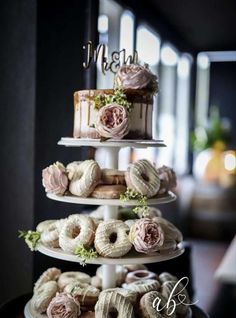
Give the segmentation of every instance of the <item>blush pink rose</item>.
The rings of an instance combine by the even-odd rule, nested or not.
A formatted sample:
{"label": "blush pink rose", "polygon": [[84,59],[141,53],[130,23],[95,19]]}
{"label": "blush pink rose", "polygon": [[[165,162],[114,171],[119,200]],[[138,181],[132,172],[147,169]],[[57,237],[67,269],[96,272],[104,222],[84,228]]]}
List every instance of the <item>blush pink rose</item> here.
{"label": "blush pink rose", "polygon": [[159,194],[163,194],[170,190],[172,190],[177,187],[177,182],[176,175],[173,169],[169,167],[165,166],[163,166],[157,169],[158,175],[161,181],[160,189],[158,192]]}
{"label": "blush pink rose", "polygon": [[45,191],[51,193],[56,194],[60,194],[60,195],[64,194],[67,189],[68,185],[68,178],[66,172],[66,170],[63,164],[59,162],[57,162],[42,170],[42,183],[45,188]]}
{"label": "blush pink rose", "polygon": [[101,136],[106,138],[121,139],[129,132],[129,116],[127,111],[126,108],[120,105],[115,103],[111,103],[104,106],[99,109],[97,117],[96,128],[99,133]]}
{"label": "blush pink rose", "polygon": [[129,236],[130,241],[132,242],[136,250],[136,251],[147,254],[153,253],[159,250],[159,248],[163,245],[164,241],[164,233],[160,225],[148,218],[142,218],[134,223],[131,227],[130,231]]}
{"label": "blush pink rose", "polygon": [[66,293],[58,293],[51,301],[47,309],[47,316],[50,318],[75,318],[79,317],[81,313],[80,308],[80,304],[70,295]]}

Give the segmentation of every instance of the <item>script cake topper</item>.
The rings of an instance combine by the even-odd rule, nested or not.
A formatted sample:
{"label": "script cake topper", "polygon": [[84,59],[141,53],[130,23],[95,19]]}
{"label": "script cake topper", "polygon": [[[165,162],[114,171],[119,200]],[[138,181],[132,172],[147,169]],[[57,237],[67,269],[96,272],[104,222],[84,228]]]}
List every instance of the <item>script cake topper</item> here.
{"label": "script cake topper", "polygon": [[[106,45],[104,44],[100,44],[95,48],[94,49],[93,43],[90,41],[83,46],[83,50],[87,50],[86,60],[87,61],[83,62],[83,66],[86,70],[87,69],[89,68],[92,62],[97,64],[99,60],[100,62],[101,60],[101,69],[103,74],[105,75],[107,71],[111,70],[110,71],[115,74],[121,65],[132,64],[137,64],[138,62],[138,52],[134,49],[133,55],[129,55],[127,56],[125,48],[119,51],[116,51],[112,52],[110,61],[107,55],[106,57]],[[100,60],[99,59],[100,56]]]}

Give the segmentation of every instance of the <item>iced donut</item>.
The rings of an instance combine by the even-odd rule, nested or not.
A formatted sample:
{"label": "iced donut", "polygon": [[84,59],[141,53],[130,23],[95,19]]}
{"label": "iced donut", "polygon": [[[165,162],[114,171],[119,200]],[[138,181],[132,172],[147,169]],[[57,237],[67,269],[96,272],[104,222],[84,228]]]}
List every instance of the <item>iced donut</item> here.
{"label": "iced donut", "polygon": [[[117,265],[116,268],[116,284],[117,286],[121,286],[125,281],[126,276],[128,272],[128,271],[125,267],[121,265]],[[97,276],[102,280],[103,276],[103,267],[101,266],[97,268],[96,275]]]}
{"label": "iced donut", "polygon": [[43,313],[46,312],[48,306],[51,301],[56,294],[58,289],[57,283],[54,281],[48,281],[35,290],[34,294],[31,300],[31,305],[34,310],[39,313]]}
{"label": "iced donut", "polygon": [[160,181],[156,168],[148,161],[144,159],[143,159],[131,164],[130,164],[125,174],[125,176],[127,187],[148,197],[149,198],[154,196],[158,193],[160,186]]}
{"label": "iced donut", "polygon": [[125,282],[129,284],[130,283],[141,280],[146,279],[152,279],[157,280],[157,275],[154,273],[147,270],[138,270],[131,272],[127,274],[125,281]]}
{"label": "iced donut", "polygon": [[141,264],[131,264],[129,265],[124,265],[125,269],[126,267],[129,273],[130,272],[138,270],[147,270],[147,267],[145,265]]}
{"label": "iced donut", "polygon": [[59,244],[60,246],[64,251],[73,253],[76,248],[77,247],[83,245],[84,247],[88,247],[92,245],[94,240],[95,226],[93,221],[90,217],[82,215],[76,214],[69,216],[62,227],[62,228],[59,235]]}
{"label": "iced donut", "polygon": [[108,292],[112,292],[114,291],[122,295],[126,298],[131,302],[131,304],[135,305],[137,300],[138,294],[137,292],[123,288],[110,288],[105,290],[104,290],[101,292],[99,297],[102,297],[102,295],[107,293]]}
{"label": "iced donut", "polygon": [[65,287],[64,291],[72,295],[74,299],[75,299],[80,303],[81,307],[82,310],[85,311],[94,310],[94,307],[98,299],[100,293],[99,289],[95,287],[85,283],[76,282],[72,282]]}
{"label": "iced donut", "polygon": [[86,161],[78,162],[73,162],[67,165],[66,169],[68,173],[68,177],[70,181],[69,187],[69,191],[74,195],[81,197],[88,197],[93,191],[96,186],[99,182],[101,178],[101,170],[99,166],[96,161],[92,160],[84,160]]}
{"label": "iced donut", "polygon": [[58,220],[46,220],[41,222],[37,225],[36,230],[36,231],[41,233],[42,232],[45,230],[47,230],[49,226],[57,221]]}
{"label": "iced donut", "polygon": [[64,222],[64,220],[58,220],[48,225],[48,227],[41,233],[40,240],[43,244],[50,247],[57,248],[59,247],[59,234],[60,230],[62,227],[62,222]]}
{"label": "iced donut", "polygon": [[125,173],[126,172],[115,169],[102,169],[102,174],[101,179],[103,184],[110,185],[126,185],[125,177]]}
{"label": "iced donut", "polygon": [[94,190],[91,195],[91,197],[97,198],[100,199],[119,199],[121,194],[125,192],[127,188],[123,185],[98,185]]}
{"label": "iced donut", "polygon": [[139,280],[131,283],[129,284],[126,283],[122,285],[123,288],[131,290],[136,292],[140,295],[142,295],[150,291],[154,291],[159,289],[160,285],[160,284],[157,280],[149,279],[148,280],[142,279],[144,280]]}
{"label": "iced donut", "polygon": [[107,292],[100,296],[98,301],[95,307],[95,317],[98,318],[108,318],[113,317],[113,315],[118,318],[133,318],[134,314],[133,306],[132,305],[130,301],[125,297],[119,293],[115,291],[110,291],[112,292]]}
{"label": "iced donut", "polygon": [[167,281],[177,282],[178,280],[179,279],[175,276],[167,272],[162,272],[159,276],[159,280],[162,284],[163,283]]}
{"label": "iced donut", "polygon": [[52,267],[43,272],[41,276],[39,278],[34,285],[34,293],[44,284],[49,281],[57,281],[57,280],[61,274],[61,270],[55,267]]}
{"label": "iced donut", "polygon": [[132,247],[132,243],[129,241],[127,233],[129,232],[129,227],[120,220],[109,220],[103,222],[99,224],[96,231],[94,244],[96,249],[98,253],[104,257],[108,257],[113,258],[120,257],[128,253]]}
{"label": "iced donut", "polygon": [[87,274],[82,272],[76,271],[71,271],[69,272],[65,272],[60,275],[58,279],[58,285],[61,291],[63,291],[66,286],[74,282],[78,282],[85,283],[89,284],[91,281],[91,277]]}
{"label": "iced donut", "polygon": [[58,293],[51,301],[47,309],[47,314],[48,318],[76,318],[80,316],[81,314],[79,301],[78,303],[71,295],[64,293]]}

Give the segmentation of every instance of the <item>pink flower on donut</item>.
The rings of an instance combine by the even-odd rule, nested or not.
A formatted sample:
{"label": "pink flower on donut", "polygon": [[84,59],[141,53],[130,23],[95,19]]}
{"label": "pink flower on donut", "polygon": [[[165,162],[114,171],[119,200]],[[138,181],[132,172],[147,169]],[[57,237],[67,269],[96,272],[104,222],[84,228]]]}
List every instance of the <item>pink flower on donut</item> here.
{"label": "pink flower on donut", "polygon": [[111,103],[106,105],[99,109],[97,117],[96,128],[99,133],[102,137],[108,138],[121,139],[129,132],[129,116],[127,110],[121,105],[115,103]]}
{"label": "pink flower on donut", "polygon": [[159,194],[163,194],[169,190],[171,190],[175,188],[177,186],[176,175],[173,169],[169,167],[163,165],[163,166],[157,169],[158,175],[161,181],[160,189],[158,192]]}
{"label": "pink flower on donut", "polygon": [[157,92],[157,77],[153,74],[151,72],[148,68],[140,65],[134,64],[130,64],[132,65],[123,65],[118,71],[116,77],[118,84],[119,85],[126,89],[141,89],[146,88],[151,85],[149,84],[155,85],[155,89]]}
{"label": "pink flower on donut", "polygon": [[75,318],[79,317],[81,313],[80,308],[80,304],[70,295],[66,293],[58,293],[51,301],[47,309],[47,314],[49,318]]}
{"label": "pink flower on donut", "polygon": [[65,168],[63,164],[59,162],[57,162],[42,170],[42,183],[45,188],[45,191],[50,193],[59,194],[64,194],[67,189],[68,185],[68,179]]}
{"label": "pink flower on donut", "polygon": [[164,233],[160,225],[150,219],[146,218],[142,218],[134,223],[130,229],[129,238],[130,240],[133,244],[136,250],[136,251],[147,254],[155,252],[163,245],[164,241]]}

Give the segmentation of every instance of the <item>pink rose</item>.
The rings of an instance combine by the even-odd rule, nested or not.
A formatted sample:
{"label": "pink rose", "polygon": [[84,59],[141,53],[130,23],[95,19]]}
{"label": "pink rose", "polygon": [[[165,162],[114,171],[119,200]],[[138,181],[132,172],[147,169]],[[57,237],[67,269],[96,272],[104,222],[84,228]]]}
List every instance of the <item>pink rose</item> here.
{"label": "pink rose", "polygon": [[147,254],[152,253],[158,251],[161,246],[163,245],[164,241],[164,233],[160,225],[153,221],[153,220],[147,218],[143,218],[137,221],[132,225],[130,230],[129,237],[130,240],[133,244],[136,250],[136,251]]}
{"label": "pink rose", "polygon": [[168,190],[172,190],[177,186],[176,175],[173,169],[169,167],[165,166],[161,166],[163,167],[157,169],[158,175],[161,181],[161,184],[160,189],[158,192],[159,194],[163,194],[167,192]]}
{"label": "pink rose", "polygon": [[57,162],[42,170],[42,183],[45,188],[45,191],[50,193],[59,194],[64,194],[67,189],[68,185],[68,179],[65,168],[63,164],[59,162]]}
{"label": "pink rose", "polygon": [[96,128],[99,133],[102,137],[108,138],[121,139],[129,132],[129,118],[127,110],[122,106],[118,104],[114,103],[103,106],[99,109],[97,117]]}
{"label": "pink rose", "polygon": [[141,89],[149,87],[147,86],[153,86],[149,88],[157,92],[157,88],[158,84],[157,81],[157,77],[153,74],[151,72],[148,68],[140,65],[134,64],[130,64],[132,65],[123,65],[118,71],[116,75],[116,79],[119,86],[121,86],[125,89]]}
{"label": "pink rose", "polygon": [[47,314],[49,318],[75,318],[79,317],[81,313],[80,308],[80,304],[70,295],[66,293],[58,293],[51,301],[47,309]]}

